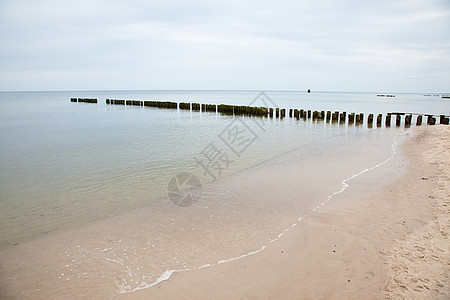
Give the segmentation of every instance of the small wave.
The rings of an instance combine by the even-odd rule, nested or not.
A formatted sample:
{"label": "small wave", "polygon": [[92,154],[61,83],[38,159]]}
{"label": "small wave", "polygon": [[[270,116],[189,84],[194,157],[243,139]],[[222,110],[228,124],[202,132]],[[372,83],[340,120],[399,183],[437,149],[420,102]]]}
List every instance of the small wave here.
{"label": "small wave", "polygon": [[221,260],[214,264],[206,264],[196,268],[175,270],[167,270],[155,281],[151,283],[142,282],[139,286],[133,289],[124,282],[119,287],[118,293],[121,294],[134,292],[152,287],[160,283],[169,279],[173,274],[193,270],[198,270],[241,259],[261,252],[271,244],[278,240],[288,231],[296,226],[306,217],[312,214],[329,202],[333,197],[340,194],[346,190],[349,186],[348,182],[359,176],[384,165],[394,158],[396,154],[396,145],[395,141],[392,145],[392,154],[383,161],[371,167],[365,169],[345,179],[341,183],[341,188],[328,196],[326,200],[316,207],[298,218],[298,222],[291,225],[280,233],[266,245],[261,246],[261,248],[239,256]]}

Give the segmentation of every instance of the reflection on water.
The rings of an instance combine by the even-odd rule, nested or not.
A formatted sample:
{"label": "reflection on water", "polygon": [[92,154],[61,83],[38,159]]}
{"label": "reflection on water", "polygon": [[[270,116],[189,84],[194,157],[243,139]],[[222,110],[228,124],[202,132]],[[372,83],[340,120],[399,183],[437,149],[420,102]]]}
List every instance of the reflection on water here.
{"label": "reflection on water", "polygon": [[[92,284],[106,295],[147,287],[172,270],[199,268],[252,253],[263,248],[342,188],[344,180],[367,169],[372,177],[363,176],[379,185],[391,170],[397,170],[402,160],[393,160],[380,169],[380,177],[371,168],[392,157],[392,145],[399,142],[411,129],[395,128],[368,128],[286,118],[282,120],[226,116],[216,114],[149,108],[69,103],[69,97],[130,98],[161,100],[218,102],[242,104],[249,103],[257,93],[241,92],[153,92],[137,97],[139,92],[78,92],[74,93],[1,93],[0,116],[0,215],[2,263],[8,275],[22,277],[27,288],[17,283],[8,283],[24,295],[33,295],[37,290],[33,281],[55,287],[47,292],[61,295],[76,287],[79,295],[92,293]],[[169,200],[167,193],[169,181],[184,173],[194,174],[201,182],[202,195],[193,206],[179,207]],[[345,105],[342,94],[315,95],[317,110],[323,103]],[[293,104],[294,95],[303,101],[305,96],[293,93],[274,93],[275,103]],[[354,99],[355,109],[370,102],[367,95],[361,94],[358,102],[354,94],[346,94]],[[27,264],[26,273],[17,271]]]}

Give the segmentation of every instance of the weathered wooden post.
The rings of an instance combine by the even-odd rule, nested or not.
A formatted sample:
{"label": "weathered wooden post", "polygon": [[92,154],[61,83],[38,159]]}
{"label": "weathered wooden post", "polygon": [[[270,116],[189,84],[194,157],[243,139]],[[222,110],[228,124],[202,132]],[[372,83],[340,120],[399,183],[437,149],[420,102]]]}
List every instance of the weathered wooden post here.
{"label": "weathered wooden post", "polygon": [[355,114],[354,113],[350,113],[348,116],[348,124],[350,125],[354,123],[354,118]]}
{"label": "weathered wooden post", "polygon": [[422,124],[422,115],[418,115],[417,118],[416,122],[416,126],[421,126]]}
{"label": "weathered wooden post", "polygon": [[315,120],[318,118],[318,112],[317,111],[313,111],[312,115],[312,119]]}
{"label": "weathered wooden post", "polygon": [[382,114],[378,114],[377,119],[377,127],[381,127],[382,121]]}
{"label": "weathered wooden post", "polygon": [[406,115],[405,118],[405,127],[410,127],[411,123],[412,115]]}
{"label": "weathered wooden post", "polygon": [[447,125],[449,125],[450,118],[448,117],[444,118],[444,119],[442,124]]}
{"label": "weathered wooden post", "polygon": [[308,110],[307,114],[307,118],[310,119],[311,117],[311,110]]}
{"label": "weathered wooden post", "polygon": [[374,115],[373,114],[369,114],[368,117],[368,127],[372,127],[373,121],[373,120]]}
{"label": "weathered wooden post", "polygon": [[73,102],[78,102],[78,99],[76,98],[70,98],[70,101]]}
{"label": "weathered wooden post", "polygon": [[360,118],[360,114],[356,114],[355,117],[355,121],[356,125],[359,125],[361,121]]}
{"label": "weathered wooden post", "polygon": [[339,117],[339,112],[334,112],[332,115],[332,122],[337,122]]}
{"label": "weathered wooden post", "polygon": [[398,114],[396,116],[396,125],[397,127],[400,126],[401,122],[401,116],[402,115]]}
{"label": "weathered wooden post", "polygon": [[346,112],[342,112],[340,115],[340,121],[339,119],[340,123],[345,123],[346,116]]}
{"label": "weathered wooden post", "polygon": [[293,109],[289,109],[289,117],[292,118],[293,114]]}
{"label": "weathered wooden post", "polygon": [[440,120],[439,124],[443,124],[444,123],[445,115],[440,115]]}
{"label": "weathered wooden post", "polygon": [[281,118],[285,118],[286,112],[286,110],[285,109],[281,109],[280,114]]}
{"label": "weathered wooden post", "polygon": [[329,122],[331,119],[331,111],[327,111],[326,117],[326,121]]}
{"label": "weathered wooden post", "polygon": [[390,127],[391,123],[391,115],[389,112],[386,116],[385,122],[385,126],[388,127]]}
{"label": "weathered wooden post", "polygon": [[431,121],[432,115],[427,115],[427,124],[430,125]]}
{"label": "weathered wooden post", "polygon": [[294,109],[294,117],[297,119],[299,119],[299,113],[298,109]]}
{"label": "weathered wooden post", "polygon": [[431,116],[430,125],[435,125],[436,123],[436,118],[432,117]]}
{"label": "weathered wooden post", "polygon": [[273,118],[273,112],[274,112],[273,108],[270,108],[269,114],[270,118]]}
{"label": "weathered wooden post", "polygon": [[363,123],[364,117],[364,113],[360,113],[360,122]]}

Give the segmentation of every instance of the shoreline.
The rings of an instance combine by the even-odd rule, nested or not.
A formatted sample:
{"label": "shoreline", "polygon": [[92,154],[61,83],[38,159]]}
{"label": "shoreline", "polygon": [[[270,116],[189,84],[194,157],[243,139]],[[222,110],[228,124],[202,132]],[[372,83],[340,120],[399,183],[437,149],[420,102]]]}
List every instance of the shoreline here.
{"label": "shoreline", "polygon": [[[327,298],[340,299],[365,297],[379,299],[425,298],[442,299],[449,294],[449,244],[447,236],[443,234],[449,225],[449,212],[445,205],[445,192],[448,196],[448,176],[449,168],[448,151],[445,147],[449,142],[450,130],[443,126],[416,128],[413,136],[403,146],[403,150],[410,161],[402,177],[373,195],[327,206],[306,218],[291,231],[261,252],[238,261],[232,261],[209,268],[174,274],[168,279],[151,288],[117,296],[122,299],[132,299],[144,297],[167,298],[274,298]],[[419,255],[411,254],[411,247],[417,250],[416,244],[421,241],[424,232],[430,237],[425,244],[428,252],[421,251]],[[435,219],[439,219],[442,224],[436,234]],[[431,258],[435,263],[432,270],[427,269]],[[404,257],[408,256],[411,266],[405,265]]]}

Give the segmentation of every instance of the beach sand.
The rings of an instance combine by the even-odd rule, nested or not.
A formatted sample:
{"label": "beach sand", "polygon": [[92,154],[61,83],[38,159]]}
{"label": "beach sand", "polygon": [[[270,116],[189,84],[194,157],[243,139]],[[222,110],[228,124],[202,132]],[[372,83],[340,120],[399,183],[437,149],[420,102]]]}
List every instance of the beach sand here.
{"label": "beach sand", "polygon": [[429,126],[415,129],[414,134],[403,146],[403,152],[409,160],[404,176],[370,196],[348,201],[336,201],[304,219],[292,230],[261,252],[244,258],[204,269],[175,273],[167,280],[151,288],[118,296],[124,299],[275,299],[448,299],[450,295],[450,244],[448,235],[450,227],[450,150],[450,126]]}
{"label": "beach sand", "polygon": [[[199,206],[176,211],[168,202],[157,213],[163,217],[154,222],[151,210],[141,210],[67,231],[51,233],[44,237],[0,251],[0,298],[65,299],[69,298],[114,299],[381,299],[449,299],[450,245],[447,234],[450,230],[449,192],[450,152],[450,126],[425,126],[402,132],[411,136],[402,146],[401,154],[387,163],[349,181],[350,187],[316,209],[317,202],[312,206],[310,212],[298,222],[299,211],[293,211],[294,218],[282,210],[292,210],[300,196],[303,202],[316,198],[323,202],[330,191],[338,191],[342,186],[335,180],[337,172],[343,177],[361,170],[357,159],[349,154],[343,158],[340,151],[333,154],[345,168],[329,167],[327,173],[316,172],[303,179],[307,184],[299,185],[299,168],[294,162],[303,159],[303,166],[309,163],[319,169],[327,168],[318,161],[310,162],[300,154],[294,152],[271,162],[270,172],[260,172],[268,167],[255,168],[210,187],[214,189],[231,187],[244,180],[249,191],[237,194],[235,200],[240,206],[239,214],[232,214],[234,193],[223,201],[208,203],[209,209]],[[151,287],[128,293],[118,294],[118,290],[131,290],[142,282],[137,280],[149,274],[156,263],[174,258],[174,254],[179,259],[191,259],[190,271],[174,272],[169,278]],[[273,190],[270,185],[260,197],[252,197],[260,191],[256,183],[262,178],[278,188]],[[365,149],[372,160],[378,163],[386,159],[384,155]],[[218,218],[208,223],[213,206],[220,208]],[[163,271],[178,267],[178,263],[165,265]],[[171,253],[163,249],[176,249],[184,245],[179,253]],[[145,278],[147,284],[154,282],[157,278]],[[234,258],[224,263],[216,263],[220,259]],[[216,265],[201,268],[207,261]],[[209,248],[220,253],[207,254]],[[240,241],[240,247],[228,247]],[[375,138],[371,143],[384,143]],[[258,250],[261,245],[267,245],[263,251]],[[152,233],[160,235],[153,240]],[[254,255],[242,255],[251,251]]]}

